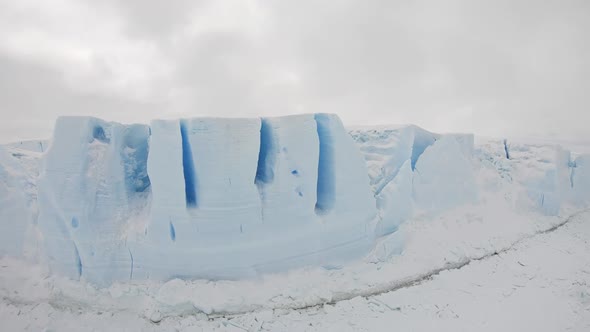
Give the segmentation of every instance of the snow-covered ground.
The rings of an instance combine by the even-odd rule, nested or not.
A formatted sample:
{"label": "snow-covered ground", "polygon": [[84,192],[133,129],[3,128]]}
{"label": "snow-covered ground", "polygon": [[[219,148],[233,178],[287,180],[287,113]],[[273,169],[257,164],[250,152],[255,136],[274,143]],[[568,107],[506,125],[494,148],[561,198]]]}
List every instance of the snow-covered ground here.
{"label": "snow-covered ground", "polygon": [[[590,201],[590,159],[578,145],[562,147],[546,143],[481,138],[463,134],[437,135],[414,126],[386,126],[378,128],[353,128],[348,131],[359,150],[368,169],[367,189],[371,194],[378,215],[362,228],[370,236],[372,250],[365,256],[302,267],[292,266],[233,280],[207,280],[189,276],[160,279],[134,274],[134,258],[130,251],[119,258],[105,250],[106,265],[97,264],[94,276],[86,271],[95,251],[79,252],[76,277],[61,273],[46,261],[43,242],[53,222],[63,230],[61,204],[83,203],[91,225],[111,213],[127,228],[115,234],[124,238],[125,249],[128,235],[147,223],[139,213],[127,221],[129,211],[150,209],[143,192],[111,211],[102,202],[118,202],[130,192],[113,193],[106,189],[126,183],[126,173],[143,179],[146,175],[145,165],[125,162],[134,158],[129,149],[111,150],[107,161],[92,157],[97,144],[90,144],[81,175],[84,179],[70,187],[93,199],[89,201],[70,193],[62,186],[77,178],[80,159],[67,150],[47,156],[48,141],[29,142],[0,146],[0,255],[0,292],[0,317],[6,330],[194,330],[336,330],[491,330],[585,331],[590,323],[587,281],[590,276],[590,212],[586,210]],[[290,204],[282,190],[305,180],[315,186],[316,178],[306,179],[305,168],[300,162],[294,174],[292,163],[301,160],[278,154],[278,166],[286,180],[273,189],[281,204],[267,207],[267,212]],[[93,232],[77,235],[80,219],[67,219],[65,234],[92,250]],[[166,249],[185,233],[166,224],[161,236],[162,259],[172,259]],[[38,195],[43,191],[55,212],[38,218],[47,206],[38,206]],[[46,174],[66,165],[71,170],[63,173],[63,182]],[[56,251],[71,244],[68,236],[53,239]],[[305,156],[306,145],[294,139],[289,151],[299,150]],[[108,284],[96,283],[98,275],[110,275]],[[287,126],[283,142],[290,142],[292,128]],[[191,240],[183,246],[190,260]],[[118,172],[121,167],[132,166],[132,172]],[[104,177],[103,170],[123,178]],[[45,183],[38,184],[38,175],[44,173]],[[199,271],[196,264],[182,271]],[[145,180],[130,184],[144,188]],[[95,191],[92,186],[97,175],[100,179]],[[307,243],[300,240],[301,251],[305,252]],[[319,160],[305,161],[315,168]],[[216,238],[223,240],[229,234],[219,233]],[[193,213],[192,222],[202,222]],[[329,240],[331,231],[321,236]],[[78,141],[65,140],[64,146]],[[125,273],[112,274],[117,268]],[[130,262],[131,274],[125,271]],[[345,176],[336,181],[348,181]]]}
{"label": "snow-covered ground", "polygon": [[[452,266],[431,276],[401,285],[395,290],[295,310],[281,309],[262,309],[254,312],[224,317],[216,315],[209,317],[201,313],[166,317],[156,315],[145,317],[132,310],[120,310],[114,302],[111,307],[94,306],[60,296],[59,291],[43,288],[47,292],[56,292],[54,297],[46,298],[42,294],[18,300],[21,292],[32,292],[25,278],[40,274],[35,267],[18,266],[23,275],[15,276],[8,272],[17,262],[4,259],[0,262],[2,291],[0,314],[3,330],[10,331],[92,331],[214,331],[389,331],[393,329],[409,331],[589,331],[590,324],[590,212],[585,211],[565,220],[563,226],[525,238],[504,250],[458,266]],[[45,280],[33,278],[35,284],[43,284]],[[264,289],[251,288],[250,292],[255,293]],[[196,292],[195,297],[208,297]],[[302,278],[310,277],[301,273]]]}
{"label": "snow-covered ground", "polygon": [[[407,331],[590,331],[590,217],[590,213],[586,212],[570,219],[567,224],[551,232],[539,234],[521,241],[506,250],[456,269],[448,270],[397,290],[373,296],[357,297],[353,299],[296,311],[277,311],[273,313],[255,313],[208,323],[204,329],[235,327],[246,330],[379,331],[401,330]],[[170,324],[176,328],[182,328],[186,321],[180,320]]]}

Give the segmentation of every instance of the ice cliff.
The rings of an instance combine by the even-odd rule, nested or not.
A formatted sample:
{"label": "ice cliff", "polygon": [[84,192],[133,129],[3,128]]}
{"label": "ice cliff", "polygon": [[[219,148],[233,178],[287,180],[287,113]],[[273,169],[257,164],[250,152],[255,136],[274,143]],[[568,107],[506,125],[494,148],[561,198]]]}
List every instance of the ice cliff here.
{"label": "ice cliff", "polygon": [[[310,265],[330,268],[367,254],[378,238],[392,233],[418,213],[435,215],[440,212],[484,201],[487,194],[497,189],[495,182],[485,182],[478,173],[489,171],[519,186],[507,198],[517,208],[554,216],[569,206],[586,206],[590,199],[590,159],[588,155],[576,156],[561,147],[522,145],[505,140],[487,141],[485,149],[477,148],[471,134],[435,134],[414,126],[345,129],[336,115],[307,114],[283,117],[242,119],[196,118],[173,120],[154,120],[148,125],[125,125],[88,117],[59,117],[52,141],[23,142],[0,147],[0,254],[29,255],[36,249],[56,273],[105,285],[114,281],[144,279],[165,280],[176,278],[238,279]],[[403,251],[403,241],[393,247]]]}
{"label": "ice cliff", "polygon": [[305,265],[330,264],[362,255],[370,248],[374,234],[368,226],[377,214],[363,158],[338,118],[332,115],[317,114],[278,118],[232,119],[199,118],[176,120],[154,120],[150,126],[109,123],[93,118],[67,117],[58,119],[50,150],[46,153],[39,181],[39,225],[52,267],[69,276],[104,283],[124,279],[168,279],[173,277],[238,278]]}

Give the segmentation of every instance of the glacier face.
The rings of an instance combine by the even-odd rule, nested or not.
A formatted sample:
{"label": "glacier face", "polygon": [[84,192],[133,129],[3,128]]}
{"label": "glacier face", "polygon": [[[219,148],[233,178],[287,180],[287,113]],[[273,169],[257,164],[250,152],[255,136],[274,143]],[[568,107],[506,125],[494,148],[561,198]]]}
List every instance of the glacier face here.
{"label": "glacier face", "polygon": [[65,117],[58,119],[51,147],[45,154],[43,170],[39,179],[39,226],[42,232],[50,264],[57,271],[73,278],[83,277],[94,282],[106,284],[115,280],[136,279],[168,279],[174,277],[239,278],[306,265],[328,265],[363,255],[370,249],[374,235],[369,225],[376,216],[375,201],[370,189],[364,160],[338,118],[327,113],[275,118],[235,119],[200,118],[173,120],[154,120],[149,126],[108,123],[95,118]]}
{"label": "glacier face", "polygon": [[[580,207],[590,204],[590,171],[588,154],[577,156],[557,146],[521,144],[505,140],[489,141],[477,147],[471,134],[435,134],[415,126],[345,129],[337,116],[328,114],[306,114],[282,117],[241,119],[199,118],[172,120],[154,120],[148,125],[125,125],[88,117],[62,117],[57,120],[53,140],[24,142],[0,147],[0,254],[21,255],[38,242],[39,250],[55,272],[76,279],[81,278],[102,285],[121,280],[167,280],[173,278],[237,279],[309,265],[333,268],[346,261],[363,256],[373,248],[377,239],[390,234],[383,257],[403,251],[405,241],[396,232],[401,225],[418,214],[434,215],[465,205],[484,203],[491,192],[506,193],[497,188],[499,177],[514,188],[505,198],[517,209],[531,210],[546,215],[557,215],[568,205]],[[37,230],[40,234],[31,245],[30,237]],[[482,174],[493,174],[489,181]]]}

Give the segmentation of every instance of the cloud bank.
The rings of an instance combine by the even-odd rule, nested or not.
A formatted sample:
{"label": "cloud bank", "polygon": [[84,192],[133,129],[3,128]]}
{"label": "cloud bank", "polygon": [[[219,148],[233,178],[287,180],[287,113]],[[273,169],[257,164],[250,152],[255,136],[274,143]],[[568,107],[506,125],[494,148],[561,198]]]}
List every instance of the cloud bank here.
{"label": "cloud bank", "polygon": [[50,136],[54,119],[59,115],[90,115],[121,122],[145,122],[150,119],[198,116],[244,117],[282,115],[305,112],[327,112],[339,114],[346,124],[414,123],[435,131],[465,131],[498,136],[540,135],[576,139],[590,139],[586,128],[590,122],[590,2],[584,0],[544,1],[523,0],[475,1],[466,0],[430,1],[208,1],[174,1],[0,0],[0,142]]}

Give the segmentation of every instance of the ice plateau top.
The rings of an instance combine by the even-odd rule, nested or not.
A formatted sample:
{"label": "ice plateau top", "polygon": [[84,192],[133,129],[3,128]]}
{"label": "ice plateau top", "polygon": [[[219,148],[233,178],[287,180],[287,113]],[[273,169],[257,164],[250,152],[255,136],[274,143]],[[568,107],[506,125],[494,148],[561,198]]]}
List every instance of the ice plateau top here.
{"label": "ice plateau top", "polygon": [[[494,165],[500,176],[512,176],[520,171],[527,176],[508,180],[522,183],[521,190],[510,197],[515,209],[533,210],[546,215],[558,215],[564,206],[586,206],[590,201],[590,155],[577,155],[557,146],[552,147],[547,159],[531,164],[527,159],[527,149],[498,139],[496,155],[483,155],[474,149],[474,136],[469,134],[435,134],[414,126],[354,129],[346,130],[337,116],[329,114],[306,114],[283,117],[240,119],[198,118],[175,120],[153,120],[150,125],[125,125],[88,117],[61,117],[57,121],[51,142],[28,142],[0,147],[0,254],[31,257],[33,250],[47,262],[54,272],[76,279],[80,278],[101,285],[123,280],[165,280],[176,278],[238,279],[310,265],[330,267],[366,255],[378,239],[392,234],[418,211],[432,214],[477,202],[483,193],[494,189],[478,180],[474,173],[479,166]],[[403,239],[394,239],[389,255],[403,250]],[[504,166],[518,169],[503,173]]]}

